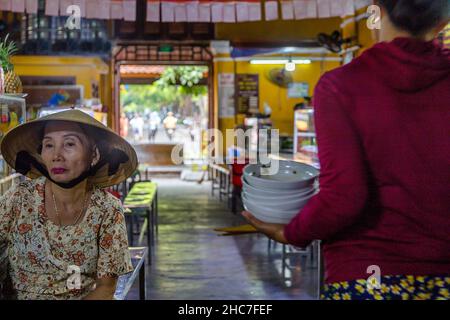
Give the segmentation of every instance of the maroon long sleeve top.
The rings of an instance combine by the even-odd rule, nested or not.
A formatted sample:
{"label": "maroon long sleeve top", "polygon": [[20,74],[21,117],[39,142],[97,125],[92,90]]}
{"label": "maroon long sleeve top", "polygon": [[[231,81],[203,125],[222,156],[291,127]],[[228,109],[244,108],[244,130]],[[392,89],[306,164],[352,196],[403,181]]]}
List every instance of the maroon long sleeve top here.
{"label": "maroon long sleeve top", "polygon": [[397,38],[392,41],[379,43],[348,64],[325,74],[316,86],[314,99],[316,127],[320,166],[320,191],[285,228],[284,233],[290,243],[304,248],[315,239],[322,239],[325,261],[325,281],[329,283],[368,278],[367,268],[372,265],[379,265],[382,275],[450,275],[450,51],[444,49],[435,42],[426,42],[409,38]]}

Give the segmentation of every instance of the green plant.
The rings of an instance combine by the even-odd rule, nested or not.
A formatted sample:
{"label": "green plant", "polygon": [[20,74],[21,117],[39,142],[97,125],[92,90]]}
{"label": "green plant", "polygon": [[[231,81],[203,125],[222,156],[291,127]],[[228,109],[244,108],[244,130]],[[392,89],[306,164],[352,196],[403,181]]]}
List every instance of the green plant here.
{"label": "green plant", "polygon": [[206,67],[192,66],[178,66],[176,67],[170,67],[166,68],[160,79],[155,83],[160,87],[174,86],[178,86],[181,88],[180,93],[187,95],[200,95],[205,93],[203,89],[199,90],[198,86],[201,80],[202,80],[207,69]]}
{"label": "green plant", "polygon": [[5,72],[13,71],[14,67],[11,61],[11,56],[13,56],[18,50],[17,46],[14,41],[10,41],[8,42],[9,37],[9,33],[1,43],[0,41],[0,60],[1,66]]}
{"label": "green plant", "polygon": [[208,92],[208,87],[200,83],[208,69],[200,66],[176,66],[174,67],[167,67],[159,79],[150,85],[121,85],[121,104],[126,112],[144,112],[148,109],[155,111],[159,111],[161,107],[167,107],[174,112],[178,112],[184,110],[187,114],[191,113],[195,102],[200,101]]}

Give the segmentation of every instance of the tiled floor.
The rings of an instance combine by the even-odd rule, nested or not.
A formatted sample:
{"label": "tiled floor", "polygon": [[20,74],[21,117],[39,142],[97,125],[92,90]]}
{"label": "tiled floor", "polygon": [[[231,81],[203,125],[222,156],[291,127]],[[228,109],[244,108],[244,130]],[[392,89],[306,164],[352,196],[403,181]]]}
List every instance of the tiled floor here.
{"label": "tiled floor", "polygon": [[[152,265],[147,268],[147,299],[182,300],[229,299],[233,300],[248,299],[312,299],[316,298],[317,272],[305,258],[301,258],[298,253],[292,255],[287,260],[293,269],[284,268],[284,277],[281,257],[282,245],[278,244],[269,251],[267,238],[261,235],[219,236],[214,228],[238,225],[245,223],[242,217],[233,215],[227,208],[226,203],[219,201],[217,196],[211,197],[210,182],[197,183],[165,178],[153,180],[159,184],[159,233],[157,237]],[[134,286],[129,294],[128,299],[138,299],[137,286]]]}

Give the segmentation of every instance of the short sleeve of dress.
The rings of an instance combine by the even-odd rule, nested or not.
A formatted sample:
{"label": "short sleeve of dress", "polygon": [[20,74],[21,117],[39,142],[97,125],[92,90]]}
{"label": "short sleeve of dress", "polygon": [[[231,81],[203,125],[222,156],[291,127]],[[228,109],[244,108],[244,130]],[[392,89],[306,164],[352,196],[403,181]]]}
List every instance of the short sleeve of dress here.
{"label": "short sleeve of dress", "polygon": [[108,206],[106,215],[100,228],[99,239],[99,254],[97,266],[97,278],[112,277],[116,277],[133,271],[129,250],[125,220],[123,212],[123,206],[119,200],[108,194],[107,199]]}
{"label": "short sleeve of dress", "polygon": [[19,191],[19,187],[15,186],[6,191],[7,192],[0,197],[0,246],[8,240],[9,235],[11,227],[13,224],[14,220],[18,213],[17,206],[17,195]]}
{"label": "short sleeve of dress", "polygon": [[1,288],[6,278],[7,274],[7,268],[8,258],[7,254],[9,237],[10,231],[14,221],[18,213],[17,199],[17,195],[19,191],[18,186],[11,188],[4,194],[0,197],[0,297],[1,295]]}

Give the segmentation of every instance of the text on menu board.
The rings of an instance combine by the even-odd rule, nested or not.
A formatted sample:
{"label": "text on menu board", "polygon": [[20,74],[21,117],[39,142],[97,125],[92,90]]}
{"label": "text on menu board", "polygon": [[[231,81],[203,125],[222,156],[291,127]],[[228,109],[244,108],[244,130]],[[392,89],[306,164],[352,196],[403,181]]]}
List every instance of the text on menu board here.
{"label": "text on menu board", "polygon": [[259,113],[259,74],[238,74],[237,79],[238,113]]}

